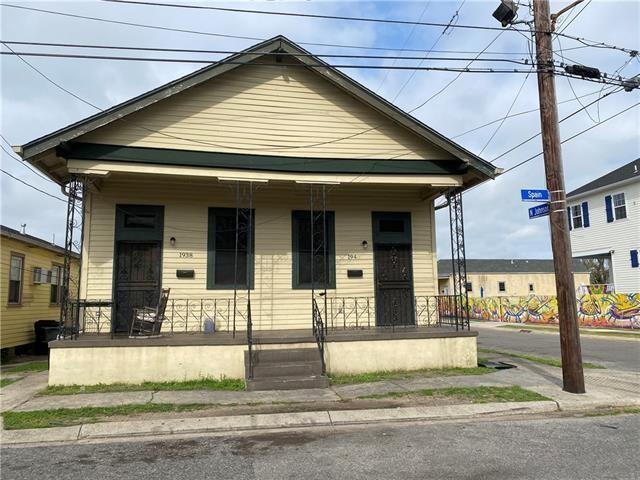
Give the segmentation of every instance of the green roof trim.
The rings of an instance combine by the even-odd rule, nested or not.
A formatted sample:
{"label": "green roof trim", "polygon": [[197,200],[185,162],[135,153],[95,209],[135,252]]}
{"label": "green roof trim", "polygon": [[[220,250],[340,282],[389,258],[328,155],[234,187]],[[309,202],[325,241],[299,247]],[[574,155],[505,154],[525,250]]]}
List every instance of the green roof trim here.
{"label": "green roof trim", "polygon": [[73,142],[58,148],[58,155],[69,159],[140,163],[158,165],[187,166],[196,167],[239,169],[269,171],[316,173],[398,174],[461,175],[467,171],[468,166],[465,162],[454,160],[396,160],[350,159],[294,157],[243,154],[137,147],[126,147],[113,145]]}

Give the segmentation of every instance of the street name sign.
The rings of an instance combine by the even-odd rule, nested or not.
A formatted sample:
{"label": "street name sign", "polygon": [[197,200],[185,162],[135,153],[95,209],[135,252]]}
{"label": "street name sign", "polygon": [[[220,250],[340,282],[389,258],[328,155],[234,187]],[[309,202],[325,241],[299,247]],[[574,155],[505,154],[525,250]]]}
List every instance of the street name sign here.
{"label": "street name sign", "polygon": [[537,202],[544,201],[549,201],[550,199],[548,190],[544,189],[521,189],[521,201]]}
{"label": "street name sign", "polygon": [[529,219],[540,218],[538,217],[548,216],[550,212],[550,205],[549,203],[545,203],[528,209],[529,217]]}

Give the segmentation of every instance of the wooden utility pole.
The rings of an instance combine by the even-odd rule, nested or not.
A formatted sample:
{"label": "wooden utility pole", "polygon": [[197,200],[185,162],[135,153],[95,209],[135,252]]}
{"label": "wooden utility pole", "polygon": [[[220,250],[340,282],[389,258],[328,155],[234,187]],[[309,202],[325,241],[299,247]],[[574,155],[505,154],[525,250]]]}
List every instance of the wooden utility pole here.
{"label": "wooden utility pole", "polygon": [[563,390],[573,393],[585,393],[584,380],[574,284],[571,265],[572,260],[564,179],[553,68],[553,52],[549,0],[533,0],[538,83],[542,137],[547,188],[550,194],[550,217],[551,237],[557,295],[563,378]]}

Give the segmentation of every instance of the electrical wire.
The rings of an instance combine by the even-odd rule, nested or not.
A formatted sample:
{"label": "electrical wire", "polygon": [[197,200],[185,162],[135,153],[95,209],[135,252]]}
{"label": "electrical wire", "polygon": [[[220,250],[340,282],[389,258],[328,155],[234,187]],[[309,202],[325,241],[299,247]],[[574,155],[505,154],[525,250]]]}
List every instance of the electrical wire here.
{"label": "electrical wire", "polygon": [[67,204],[67,200],[64,199],[51,194],[15,176],[9,172],[5,170],[0,168],[0,171],[13,179],[39,192],[50,197],[63,202]]}
{"label": "electrical wire", "polygon": [[[414,25],[468,29],[501,31],[505,28],[481,25],[449,24],[433,22],[423,22],[407,20],[365,17],[355,17],[295,12],[271,11],[209,6],[205,5],[174,4],[166,3],[148,2],[133,0],[101,0],[101,2],[123,4],[130,4],[146,6],[206,10],[275,16],[284,16],[302,18],[309,18],[376,23],[408,25]],[[569,35],[562,33],[556,33],[558,35],[584,43],[591,42],[591,46],[600,45],[607,48],[623,51],[623,52],[638,55],[637,50],[620,47]],[[513,28],[509,29],[513,31],[523,32],[523,30]],[[532,31],[535,33],[554,33],[552,32],[544,32]]]}
{"label": "electrical wire", "polygon": [[[392,102],[395,102],[415,76],[419,70],[415,69],[410,75],[401,86],[398,91],[392,99]],[[428,57],[432,51],[437,45],[443,37],[447,31],[448,26],[443,29],[441,33],[432,44],[430,48],[427,51],[425,56]],[[452,23],[458,14],[458,12],[462,7],[467,0],[463,0],[460,6],[452,16],[448,24],[449,25]],[[420,61],[418,66],[422,66],[426,58]]]}
{"label": "electrical wire", "polygon": [[[524,88],[524,87],[530,76],[528,73],[518,90],[505,115],[500,123],[493,132],[482,148],[478,154],[480,157],[484,151],[488,146],[502,127],[509,116],[519,97]],[[530,72],[531,73],[533,71],[533,67]]]}

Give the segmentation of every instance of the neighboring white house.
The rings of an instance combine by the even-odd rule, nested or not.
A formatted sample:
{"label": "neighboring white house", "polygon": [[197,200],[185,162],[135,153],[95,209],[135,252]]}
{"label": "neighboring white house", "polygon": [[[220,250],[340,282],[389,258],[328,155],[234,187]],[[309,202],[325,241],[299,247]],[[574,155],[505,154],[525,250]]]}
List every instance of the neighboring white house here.
{"label": "neighboring white house", "polygon": [[573,258],[607,258],[610,263],[610,281],[617,293],[640,293],[640,261],[639,257],[640,243],[640,158],[625,165],[568,193],[567,200]]}

